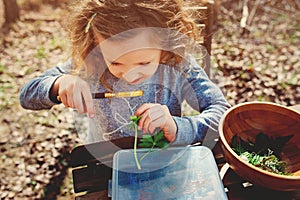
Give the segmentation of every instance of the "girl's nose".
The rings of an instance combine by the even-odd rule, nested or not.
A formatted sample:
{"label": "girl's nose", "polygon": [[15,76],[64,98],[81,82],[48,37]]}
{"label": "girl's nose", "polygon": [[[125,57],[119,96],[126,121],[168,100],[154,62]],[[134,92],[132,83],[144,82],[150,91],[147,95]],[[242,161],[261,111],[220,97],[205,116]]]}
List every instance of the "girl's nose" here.
{"label": "girl's nose", "polygon": [[131,82],[138,79],[139,77],[140,79],[140,71],[139,67],[135,67],[131,69],[126,72],[122,75],[123,79],[127,81],[127,82]]}

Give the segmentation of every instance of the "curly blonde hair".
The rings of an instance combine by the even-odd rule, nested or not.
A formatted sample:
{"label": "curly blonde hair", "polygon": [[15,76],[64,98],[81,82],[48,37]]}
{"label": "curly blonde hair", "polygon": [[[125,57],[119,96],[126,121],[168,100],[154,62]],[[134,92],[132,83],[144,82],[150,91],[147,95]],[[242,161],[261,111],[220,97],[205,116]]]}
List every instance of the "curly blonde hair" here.
{"label": "curly blonde hair", "polygon": [[[72,12],[70,13],[69,28],[69,35],[71,40],[72,52],[72,61],[76,70],[82,68],[85,59],[94,48],[98,46],[97,39],[97,34],[100,34],[105,39],[122,32],[136,28],[153,27],[165,28],[177,31],[196,41],[198,34],[197,28],[194,20],[183,11],[183,2],[180,0],[77,0],[71,7]],[[181,62],[181,57],[173,53],[163,51],[161,62],[166,63],[173,62],[177,63]]]}

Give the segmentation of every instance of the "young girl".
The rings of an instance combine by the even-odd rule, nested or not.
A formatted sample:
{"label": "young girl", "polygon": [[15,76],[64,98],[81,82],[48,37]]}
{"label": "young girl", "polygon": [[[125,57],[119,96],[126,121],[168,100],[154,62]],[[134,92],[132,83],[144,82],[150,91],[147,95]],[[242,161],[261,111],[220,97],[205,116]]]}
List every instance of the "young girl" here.
{"label": "young girl", "polygon": [[[88,113],[90,127],[88,133],[90,142],[112,139],[129,136],[134,134],[128,127],[132,115],[141,116],[137,128],[143,133],[153,133],[158,130],[162,130],[166,139],[171,143],[178,144],[191,144],[203,140],[208,130],[216,130],[221,116],[230,107],[219,88],[211,82],[203,70],[190,53],[195,49],[194,43],[197,39],[197,33],[195,24],[182,9],[182,2],[178,0],[84,0],[75,2],[70,16],[70,34],[72,49],[72,58],[69,62],[48,70],[43,74],[27,83],[22,89],[20,95],[21,104],[24,108],[36,110],[49,108],[62,102],[66,107],[74,108],[80,114]],[[125,91],[141,91],[142,96],[130,97],[93,99],[92,93],[107,92],[123,92]],[[182,104],[185,101],[201,114],[193,116],[182,116]]]}

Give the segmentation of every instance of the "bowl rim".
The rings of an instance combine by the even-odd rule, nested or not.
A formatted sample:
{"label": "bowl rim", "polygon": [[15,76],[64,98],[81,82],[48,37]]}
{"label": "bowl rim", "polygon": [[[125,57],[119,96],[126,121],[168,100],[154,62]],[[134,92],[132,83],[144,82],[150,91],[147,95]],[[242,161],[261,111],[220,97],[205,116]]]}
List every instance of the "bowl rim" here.
{"label": "bowl rim", "polygon": [[[286,175],[282,175],[270,172],[267,171],[253,165],[242,159],[239,159],[240,157],[231,147],[226,140],[223,132],[223,128],[224,122],[226,117],[230,112],[238,107],[245,106],[253,104],[264,105],[270,105],[279,107],[290,110],[290,111],[294,112],[300,116],[300,112],[286,106],[275,103],[269,102],[256,101],[253,101],[249,102],[245,102],[237,104],[229,108],[223,115],[220,120],[220,122],[218,128],[219,136],[221,140],[221,141],[228,151],[233,155],[235,159],[240,161],[243,164],[255,171],[261,172],[265,175],[271,176],[275,178],[285,179],[290,180],[299,180],[300,176],[296,176],[290,175],[292,176]],[[231,165],[230,163],[227,164]]]}

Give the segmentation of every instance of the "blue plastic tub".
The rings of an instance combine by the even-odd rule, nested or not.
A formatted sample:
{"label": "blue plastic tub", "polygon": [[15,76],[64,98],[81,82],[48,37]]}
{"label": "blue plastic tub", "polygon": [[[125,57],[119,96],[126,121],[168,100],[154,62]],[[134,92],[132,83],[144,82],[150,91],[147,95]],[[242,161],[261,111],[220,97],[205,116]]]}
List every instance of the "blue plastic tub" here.
{"label": "blue plastic tub", "polygon": [[[176,199],[181,200],[192,199],[216,199],[220,200],[227,199],[223,184],[220,178],[217,166],[212,153],[209,148],[202,146],[197,146],[195,147],[183,147],[169,148],[164,150],[156,149],[144,158],[141,162],[141,170],[138,170],[135,162],[133,150],[120,150],[114,155],[112,189],[112,200],[131,200],[140,199],[147,200]],[[139,158],[148,151],[144,149],[138,149],[137,153]]]}

